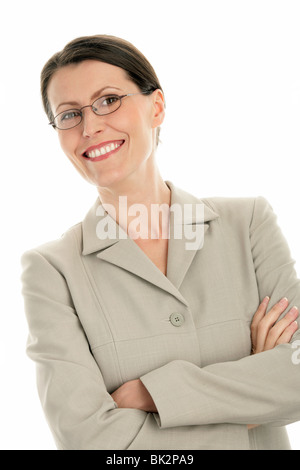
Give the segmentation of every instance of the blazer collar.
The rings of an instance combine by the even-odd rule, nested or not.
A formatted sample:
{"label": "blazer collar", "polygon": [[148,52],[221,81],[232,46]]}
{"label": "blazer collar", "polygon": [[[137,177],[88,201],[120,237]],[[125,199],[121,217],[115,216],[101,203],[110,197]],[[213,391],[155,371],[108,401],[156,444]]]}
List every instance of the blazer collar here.
{"label": "blazer collar", "polygon": [[[103,209],[99,212],[105,215],[97,215],[97,209],[102,205],[99,196],[82,222],[82,229],[83,245],[82,256],[97,252],[97,257],[105,261],[116,265],[127,270],[167,291],[186,304],[185,300],[178,290],[193,259],[199,248],[186,249],[186,243],[190,241],[184,237],[174,238],[175,227],[182,224],[182,234],[188,225],[202,229],[203,238],[210,222],[219,217],[204,201],[175,186],[171,181],[165,181],[171,192],[171,206],[176,205],[182,209],[178,212],[170,212],[170,236],[168,246],[168,253],[167,276],[163,274],[140,248]],[[111,227],[115,230],[116,236],[107,238],[101,238],[97,236],[96,227],[105,216]],[[194,208],[200,203],[202,211],[188,211],[184,210],[187,204]]]}

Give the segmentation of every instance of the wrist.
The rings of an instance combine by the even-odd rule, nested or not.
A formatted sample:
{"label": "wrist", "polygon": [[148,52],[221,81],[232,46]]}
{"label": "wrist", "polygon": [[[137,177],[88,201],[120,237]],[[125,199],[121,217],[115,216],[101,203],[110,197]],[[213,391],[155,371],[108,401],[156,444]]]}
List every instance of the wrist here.
{"label": "wrist", "polygon": [[139,408],[137,408],[147,412],[157,412],[157,409],[155,404],[150,394],[147,389],[143,383],[140,379],[137,379],[138,392],[139,400]]}

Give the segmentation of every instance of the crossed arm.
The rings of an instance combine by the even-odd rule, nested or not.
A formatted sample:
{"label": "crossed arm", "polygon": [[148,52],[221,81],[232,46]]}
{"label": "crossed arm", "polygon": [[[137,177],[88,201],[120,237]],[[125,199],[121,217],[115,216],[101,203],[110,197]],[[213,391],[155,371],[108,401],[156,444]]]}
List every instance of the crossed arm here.
{"label": "crossed arm", "polygon": [[[26,353],[37,363],[38,387],[40,398],[58,447],[62,449],[115,449],[138,448],[145,436],[150,436],[154,446],[160,441],[169,448],[169,433],[164,433],[164,429],[196,425],[200,436],[207,437],[210,443],[215,440],[217,429],[223,434],[223,423],[237,426],[252,423],[282,426],[300,420],[300,381],[299,370],[291,360],[293,349],[289,343],[293,336],[300,339],[295,322],[298,312],[292,308],[288,311],[288,303],[278,304],[268,311],[269,299],[264,300],[253,317],[251,326],[252,346],[252,356],[224,363],[214,363],[201,368],[190,362],[182,360],[174,360],[145,374],[138,379],[125,383],[110,395],[98,366],[92,355],[82,323],[75,309],[65,274],[69,272],[69,265],[65,266],[61,254],[63,249],[46,245],[41,251],[33,250],[23,255],[23,291],[30,332]],[[258,198],[250,226],[250,242],[259,298],[269,294],[272,302],[286,294],[292,304],[300,305],[300,281],[297,277],[287,245],[275,221],[275,217],[266,201]],[[79,267],[75,280],[78,286],[78,275],[82,276],[82,286],[87,289],[85,273],[81,268],[81,258],[72,255],[72,264]],[[81,305],[84,290],[74,289],[77,304]],[[98,314],[97,304],[90,303],[91,315]],[[163,433],[156,433],[155,421]],[[186,435],[192,436],[193,431],[190,426]],[[237,437],[243,428],[235,427]],[[226,449],[237,445],[229,442]],[[236,447],[243,445],[243,437]],[[212,428],[213,423],[221,426]]]}
{"label": "crossed arm", "polygon": [[[291,308],[281,320],[277,322],[278,319],[287,307],[289,303],[288,299],[284,298],[271,309],[267,312],[269,297],[265,297],[254,314],[251,326],[252,354],[257,354],[271,349],[280,344],[288,343],[298,328],[297,322],[295,321],[298,316],[298,309],[296,306]],[[133,408],[149,412],[157,412],[156,406],[149,392],[140,379],[135,379],[125,383],[112,393],[111,396],[119,408]],[[251,424],[247,426],[250,429],[256,425]]]}

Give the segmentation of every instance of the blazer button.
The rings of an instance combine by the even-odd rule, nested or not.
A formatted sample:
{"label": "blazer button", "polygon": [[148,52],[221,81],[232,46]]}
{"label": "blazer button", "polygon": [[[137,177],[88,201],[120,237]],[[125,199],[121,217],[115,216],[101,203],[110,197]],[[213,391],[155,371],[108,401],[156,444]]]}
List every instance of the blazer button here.
{"label": "blazer button", "polygon": [[169,319],[172,325],[177,327],[181,326],[184,322],[185,320],[184,316],[180,313],[176,313],[176,312],[170,315]]}

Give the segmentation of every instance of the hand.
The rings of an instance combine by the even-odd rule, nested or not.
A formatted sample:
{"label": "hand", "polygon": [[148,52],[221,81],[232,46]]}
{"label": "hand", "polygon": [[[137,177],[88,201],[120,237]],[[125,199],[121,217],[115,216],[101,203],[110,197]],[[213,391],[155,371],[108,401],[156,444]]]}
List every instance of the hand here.
{"label": "hand", "polygon": [[133,408],[142,410],[148,412],[157,412],[157,409],[153,400],[151,396],[146,388],[140,380],[141,379],[135,379],[137,380],[132,380],[125,383],[112,393],[111,395],[113,399],[117,404],[119,408]]}
{"label": "hand", "polygon": [[251,327],[252,354],[255,354],[272,349],[279,344],[288,343],[298,327],[297,322],[295,321],[299,313],[297,306],[290,309],[282,319],[276,323],[276,322],[280,316],[287,307],[289,303],[286,297],[272,307],[268,313],[266,313],[267,307],[269,303],[269,297],[265,297],[259,306],[253,317]]}
{"label": "hand", "polygon": [[[263,351],[272,349],[279,344],[288,343],[298,327],[296,320],[298,313],[297,307],[293,307],[280,321],[276,322],[288,305],[288,300],[285,298],[279,302],[266,314],[267,307],[269,303],[269,297],[265,297],[259,306],[253,317],[251,327],[252,354],[257,354]],[[259,425],[249,424],[246,428],[251,429]]]}

